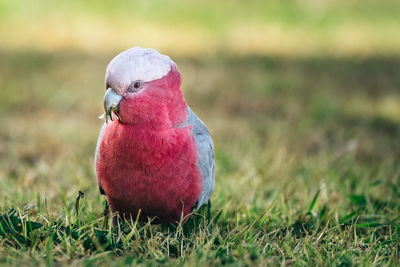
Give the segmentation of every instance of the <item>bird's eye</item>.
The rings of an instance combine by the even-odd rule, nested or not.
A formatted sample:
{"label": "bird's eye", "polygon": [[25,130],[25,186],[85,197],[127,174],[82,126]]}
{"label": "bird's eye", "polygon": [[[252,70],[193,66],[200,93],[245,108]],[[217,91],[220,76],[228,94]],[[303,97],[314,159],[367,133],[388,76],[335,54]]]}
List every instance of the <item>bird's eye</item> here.
{"label": "bird's eye", "polygon": [[140,90],[138,89],[141,89],[143,83],[140,81],[135,81],[133,82],[129,85],[128,90],[130,92],[136,92]]}

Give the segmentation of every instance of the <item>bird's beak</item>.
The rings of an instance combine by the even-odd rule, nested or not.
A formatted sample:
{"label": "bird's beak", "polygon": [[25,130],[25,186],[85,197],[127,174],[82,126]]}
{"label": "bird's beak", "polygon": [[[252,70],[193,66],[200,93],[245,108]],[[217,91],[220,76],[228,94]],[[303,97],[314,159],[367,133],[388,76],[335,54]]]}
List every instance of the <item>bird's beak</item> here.
{"label": "bird's beak", "polygon": [[[112,88],[108,88],[105,94],[104,99],[104,104],[106,123],[109,119],[113,120],[113,111],[118,111],[120,101],[122,100],[122,96],[118,95]],[[119,117],[115,114],[117,118],[119,121]]]}

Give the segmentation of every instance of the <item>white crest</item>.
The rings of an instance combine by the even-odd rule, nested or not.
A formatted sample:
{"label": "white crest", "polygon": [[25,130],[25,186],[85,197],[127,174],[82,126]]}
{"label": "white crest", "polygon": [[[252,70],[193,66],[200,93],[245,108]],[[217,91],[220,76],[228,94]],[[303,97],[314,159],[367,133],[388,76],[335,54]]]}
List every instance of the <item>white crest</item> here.
{"label": "white crest", "polygon": [[171,70],[171,66],[176,64],[167,56],[159,53],[159,52],[153,49],[149,49],[137,47],[134,47],[122,52],[112,59],[107,67],[106,74],[106,82],[112,86],[114,90],[122,90],[128,86],[133,81],[139,80],[145,82],[152,81],[163,77]]}

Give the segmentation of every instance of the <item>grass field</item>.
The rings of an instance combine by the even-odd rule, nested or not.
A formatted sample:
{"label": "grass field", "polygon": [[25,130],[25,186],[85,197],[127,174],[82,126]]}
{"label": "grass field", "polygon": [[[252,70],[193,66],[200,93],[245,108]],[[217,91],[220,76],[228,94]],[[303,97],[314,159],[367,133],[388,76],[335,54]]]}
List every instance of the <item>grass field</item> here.
{"label": "grass field", "polygon": [[[226,7],[223,1],[215,1],[215,6],[184,2],[166,1],[175,8],[163,9],[161,0],[145,4],[123,1],[118,6],[92,1],[61,1],[58,7],[50,1],[42,1],[35,5],[4,0],[0,2],[0,33],[5,37],[0,46],[0,265],[35,265],[112,266],[142,264],[188,265],[284,265],[367,266],[400,264],[400,40],[399,1],[327,1],[323,6],[309,0],[303,4],[297,1],[254,1],[253,6],[234,0]],[[137,44],[154,47],[170,55],[176,61],[183,76],[183,90],[188,103],[210,128],[216,146],[216,185],[212,200],[212,218],[203,209],[183,226],[162,226],[132,221],[113,229],[103,212],[105,198],[99,195],[93,168],[94,149],[102,122],[97,118],[102,112],[105,66],[118,51]],[[80,190],[85,195],[76,202]],[[92,32],[91,23],[98,26]]]}

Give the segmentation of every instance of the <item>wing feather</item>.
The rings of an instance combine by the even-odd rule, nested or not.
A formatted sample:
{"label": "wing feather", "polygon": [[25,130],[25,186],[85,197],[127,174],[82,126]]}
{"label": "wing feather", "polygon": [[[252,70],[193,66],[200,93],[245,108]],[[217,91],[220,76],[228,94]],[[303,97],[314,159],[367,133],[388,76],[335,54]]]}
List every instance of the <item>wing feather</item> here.
{"label": "wing feather", "polygon": [[200,208],[204,204],[209,200],[213,191],[215,182],[214,175],[215,170],[214,147],[212,139],[208,130],[206,126],[190,108],[188,108],[188,113],[187,124],[192,126],[192,133],[196,141],[197,146],[198,160],[198,165],[203,181],[203,188],[201,194],[197,203],[196,209]]}
{"label": "wing feather", "polygon": [[[97,167],[97,161],[99,157],[100,150],[100,146],[106,127],[106,122],[105,122],[102,127],[99,134],[96,146],[95,155],[94,164],[94,168],[96,175],[98,181]],[[98,182],[99,186],[100,190],[101,193],[102,189],[102,188],[99,182]]]}

